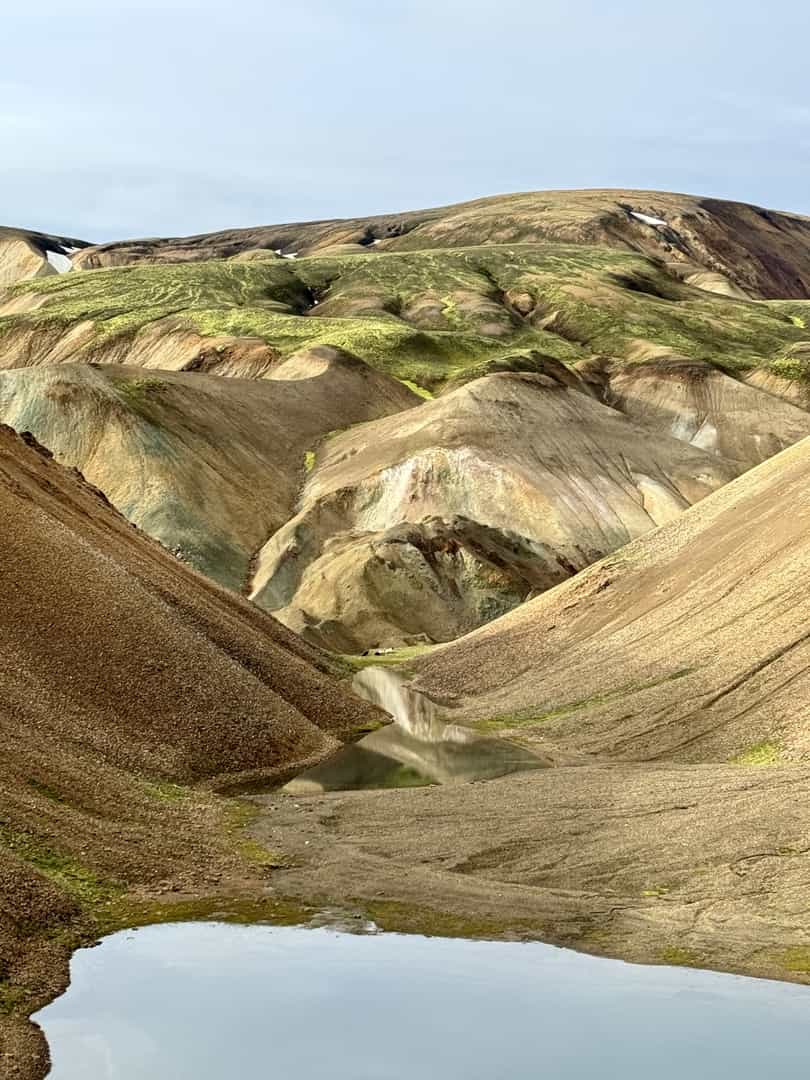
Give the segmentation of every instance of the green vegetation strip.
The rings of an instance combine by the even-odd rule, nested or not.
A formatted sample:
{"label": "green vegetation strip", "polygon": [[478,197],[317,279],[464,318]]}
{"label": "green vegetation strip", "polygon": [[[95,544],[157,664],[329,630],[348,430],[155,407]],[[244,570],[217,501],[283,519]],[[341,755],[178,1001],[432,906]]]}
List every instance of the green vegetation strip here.
{"label": "green vegetation strip", "polygon": [[586,709],[592,709],[624,698],[659,685],[685,677],[693,672],[694,668],[685,668],[644,683],[630,683],[606,693],[559,706],[542,713],[525,710],[476,721],[471,725],[482,732],[499,731],[512,728],[536,725],[571,715]]}
{"label": "green vegetation strip", "polygon": [[763,741],[748,748],[730,759],[732,764],[747,766],[766,766],[778,764],[781,758],[781,748],[776,744],[769,741]]}

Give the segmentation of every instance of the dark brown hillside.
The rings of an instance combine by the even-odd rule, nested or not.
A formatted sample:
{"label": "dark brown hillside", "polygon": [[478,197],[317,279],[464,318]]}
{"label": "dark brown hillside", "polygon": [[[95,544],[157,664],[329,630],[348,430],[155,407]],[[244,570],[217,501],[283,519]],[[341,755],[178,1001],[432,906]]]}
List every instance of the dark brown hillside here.
{"label": "dark brown hillside", "polygon": [[63,986],[70,946],[92,931],[96,919],[125,895],[173,890],[199,897],[232,890],[253,879],[253,896],[261,896],[261,867],[243,859],[232,805],[205,792],[252,778],[284,777],[337,749],[341,740],[378,725],[383,714],[341,690],[329,677],[330,661],[251,605],[189,570],[121,518],[96,490],[5,427],[0,427],[0,1014],[0,1074],[5,1077],[44,1075],[44,1052],[24,1015]]}

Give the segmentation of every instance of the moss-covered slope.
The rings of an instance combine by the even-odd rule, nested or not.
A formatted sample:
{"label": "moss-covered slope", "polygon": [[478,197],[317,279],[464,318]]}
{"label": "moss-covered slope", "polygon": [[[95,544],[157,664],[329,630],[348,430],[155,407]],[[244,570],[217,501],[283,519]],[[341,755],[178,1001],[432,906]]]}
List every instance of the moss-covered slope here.
{"label": "moss-covered slope", "polygon": [[27,282],[7,290],[0,304],[0,365],[8,367],[64,361],[95,361],[256,376],[267,372],[275,361],[307,345],[327,344],[344,348],[398,377],[435,391],[450,379],[480,375],[495,367],[520,367],[520,359],[533,349],[571,364],[594,354],[631,359],[658,349],[743,370],[783,363],[797,345],[808,340],[800,301],[785,306],[716,295],[686,284],[661,261],[611,248],[554,243],[536,243],[425,251],[313,256],[307,259],[197,262],[174,265],[138,265]]}

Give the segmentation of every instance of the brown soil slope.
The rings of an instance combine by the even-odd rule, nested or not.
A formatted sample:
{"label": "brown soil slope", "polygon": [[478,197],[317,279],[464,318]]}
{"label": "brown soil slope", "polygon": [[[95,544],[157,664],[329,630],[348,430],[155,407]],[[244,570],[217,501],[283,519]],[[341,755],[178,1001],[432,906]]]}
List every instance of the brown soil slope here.
{"label": "brown soil slope", "polygon": [[322,221],[227,231],[184,238],[125,241],[88,248],[77,256],[76,263],[88,269],[144,261],[180,261],[228,257],[261,247],[290,254],[310,254],[348,244],[357,250],[393,250],[463,246],[485,243],[517,244],[542,240],[611,245],[663,258],[696,286],[730,295],[801,298],[810,296],[810,219],[745,204],[682,194],[627,190],[537,191],[491,197],[443,208],[338,221]]}
{"label": "brown soil slope", "polygon": [[125,516],[197,569],[238,591],[243,587],[252,556],[264,542],[292,516],[305,471],[305,455],[328,432],[406,408],[420,401],[408,388],[337,349],[313,349],[279,367],[271,380],[222,379],[205,375],[110,367],[62,365],[0,372],[0,420],[20,431],[29,431],[63,463],[78,468]]}
{"label": "brown soil slope", "polygon": [[514,607],[532,592],[549,588],[600,557],[674,517],[737,474],[740,468],[664,434],[652,434],[594,399],[565,367],[548,363],[548,374],[496,374],[473,382],[405,413],[353,429],[323,443],[304,489],[300,513],[267,542],[257,560],[252,597],[310,640],[348,652],[380,644],[399,644],[421,636],[444,642]]}
{"label": "brown soil slope", "polygon": [[188,570],[127,523],[95,491],[0,427],[0,506],[3,603],[0,618],[4,666],[0,675],[8,757],[23,732],[55,750],[64,738],[73,748],[115,765],[191,782],[204,780],[218,784],[243,772],[273,772],[334,747],[335,740],[363,726],[373,709],[339,692],[312,665],[327,669],[325,658],[254,607]]}
{"label": "brown soil slope", "polygon": [[528,740],[624,759],[699,761],[810,759],[810,611],[806,583],[810,560],[810,442],[806,439],[726,486],[680,517],[507,616],[428,657],[421,666],[418,687],[457,707],[452,712],[494,730],[515,730]]}
{"label": "brown soil slope", "polygon": [[188,570],[125,522],[93,488],[5,427],[0,427],[0,968],[0,1058],[3,1077],[44,1075],[44,1051],[24,1015],[64,984],[70,943],[93,928],[92,919],[129,889],[163,886],[214,894],[235,876],[253,873],[240,857],[238,841],[229,835],[225,810],[211,796],[165,782],[221,787],[249,777],[283,777],[334,752],[342,740],[379,725],[379,711],[342,691],[328,675],[330,662],[258,610]]}

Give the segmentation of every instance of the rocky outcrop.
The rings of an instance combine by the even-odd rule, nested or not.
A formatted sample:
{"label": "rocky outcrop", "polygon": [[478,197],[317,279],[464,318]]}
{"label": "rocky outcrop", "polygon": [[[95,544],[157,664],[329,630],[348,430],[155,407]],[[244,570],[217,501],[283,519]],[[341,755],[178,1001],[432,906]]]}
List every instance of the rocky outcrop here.
{"label": "rocky outcrop", "polygon": [[405,387],[336,349],[311,349],[279,367],[274,380],[219,379],[205,375],[113,367],[59,365],[0,372],[0,419],[20,431],[31,431],[63,463],[78,468],[128,518],[189,564],[238,592],[243,587],[253,555],[267,537],[293,516],[308,453],[327,432],[415,405],[420,400]]}
{"label": "rocky outcrop", "polygon": [[791,403],[776,396],[767,379],[749,377],[743,382],[708,363],[675,356],[660,356],[637,364],[616,364],[607,376],[605,400],[636,422],[653,431],[664,433],[738,464],[742,470],[757,465],[810,434],[810,412]]}
{"label": "rocky outcrop", "polygon": [[19,281],[56,274],[71,268],[71,255],[85,246],[87,242],[17,229],[0,227],[0,289]]}
{"label": "rocky outcrop", "polygon": [[563,382],[539,374],[500,374],[478,380],[407,413],[337,435],[323,444],[306,484],[298,514],[267,542],[257,558],[251,596],[308,639],[345,651],[418,640],[445,641],[495,617],[537,591],[549,588],[607,553],[666,521],[737,474],[738,467],[665,435],[655,437],[570,384],[571,374]]}

